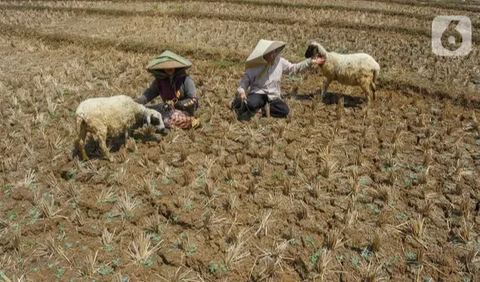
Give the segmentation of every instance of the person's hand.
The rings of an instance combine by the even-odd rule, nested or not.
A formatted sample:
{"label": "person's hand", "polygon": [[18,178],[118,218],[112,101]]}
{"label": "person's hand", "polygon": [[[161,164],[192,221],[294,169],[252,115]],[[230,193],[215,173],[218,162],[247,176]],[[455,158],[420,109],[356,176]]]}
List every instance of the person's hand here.
{"label": "person's hand", "polygon": [[320,66],[324,64],[326,60],[326,58],[324,57],[313,57],[312,59],[312,63],[315,64],[320,65]]}
{"label": "person's hand", "polygon": [[246,100],[246,96],[244,92],[237,92],[237,97],[241,99],[242,100]]}

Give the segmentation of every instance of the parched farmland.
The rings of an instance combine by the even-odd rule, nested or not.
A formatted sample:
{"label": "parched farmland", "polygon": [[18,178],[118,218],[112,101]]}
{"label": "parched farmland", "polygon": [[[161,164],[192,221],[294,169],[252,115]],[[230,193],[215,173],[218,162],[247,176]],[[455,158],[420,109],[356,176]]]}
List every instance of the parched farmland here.
{"label": "parched farmland", "polygon": [[[330,0],[122,1],[0,1],[0,209],[0,281],[423,281],[478,281],[480,274],[480,47],[480,5],[474,1],[334,1]],[[195,81],[200,98],[202,128],[190,131],[176,130],[166,135],[151,134],[140,127],[131,139],[115,138],[110,142],[114,163],[104,160],[95,142],[86,144],[91,161],[81,162],[72,146],[77,134],[74,113],[79,103],[87,98],[124,94],[136,98],[153,80],[145,69],[148,62],[166,49],[187,57],[195,64],[188,72]],[[381,64],[376,101],[366,108],[359,88],[332,83],[325,103],[311,97],[324,81],[316,70],[285,77],[281,87],[292,114],[286,119],[262,118],[240,123],[227,108],[241,78],[245,60],[260,38],[287,41],[282,55],[292,62],[300,62],[310,40],[321,42],[328,50],[346,53],[367,52]],[[430,33],[433,18],[438,15],[466,15],[472,20],[472,51],[465,57],[439,57],[432,53]]]}

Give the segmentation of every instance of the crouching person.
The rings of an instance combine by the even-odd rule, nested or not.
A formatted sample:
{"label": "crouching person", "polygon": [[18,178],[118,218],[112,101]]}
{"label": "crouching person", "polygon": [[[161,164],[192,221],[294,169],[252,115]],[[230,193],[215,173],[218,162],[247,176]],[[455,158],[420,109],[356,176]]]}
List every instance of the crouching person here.
{"label": "crouching person", "polygon": [[193,117],[199,106],[199,102],[195,85],[193,79],[185,72],[193,65],[190,61],[170,51],[165,51],[149,63],[147,70],[154,76],[154,80],[141,96],[135,99],[136,102],[145,105],[158,96],[162,97],[163,103],[152,107],[160,112],[164,118],[164,123],[166,128],[179,128],[186,129],[200,127],[200,119]]}
{"label": "crouching person", "polygon": [[[290,111],[288,105],[282,100],[281,93],[281,80],[283,74],[287,74],[292,75],[308,69],[315,63],[321,65],[325,63],[325,58],[310,58],[298,63],[294,64],[283,58],[279,55],[287,43],[278,41],[272,41],[261,39],[253,51],[247,59],[244,75],[241,80],[234,100],[230,102],[230,109],[236,110],[239,119],[249,119],[255,115],[268,115],[279,118],[286,117]],[[246,94],[249,87],[248,95]]]}

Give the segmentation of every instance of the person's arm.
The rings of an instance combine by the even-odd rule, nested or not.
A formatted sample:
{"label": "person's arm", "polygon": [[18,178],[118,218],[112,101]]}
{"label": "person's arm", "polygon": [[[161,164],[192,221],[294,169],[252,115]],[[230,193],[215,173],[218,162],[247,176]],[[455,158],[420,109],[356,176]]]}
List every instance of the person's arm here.
{"label": "person's arm", "polygon": [[159,95],[158,88],[157,90],[156,83],[156,78],[151,84],[143,93],[143,94],[135,99],[133,100],[136,102],[140,104],[144,105],[148,103]]}
{"label": "person's arm", "polygon": [[299,73],[308,69],[312,66],[312,59],[310,58],[298,63],[292,63],[287,60],[283,58],[280,58],[282,66],[283,74],[287,74],[290,75]]}
{"label": "person's arm", "polygon": [[243,75],[238,88],[237,89],[237,95],[239,95],[239,97],[246,96],[246,92],[249,87],[250,87],[251,83],[250,75],[249,75],[248,71],[249,70],[245,71],[244,75]]}
{"label": "person's arm", "polygon": [[187,76],[184,82],[184,99],[180,100],[175,104],[175,108],[176,108],[183,111],[187,111],[193,114],[194,107],[198,99],[196,88],[193,79],[189,76]]}

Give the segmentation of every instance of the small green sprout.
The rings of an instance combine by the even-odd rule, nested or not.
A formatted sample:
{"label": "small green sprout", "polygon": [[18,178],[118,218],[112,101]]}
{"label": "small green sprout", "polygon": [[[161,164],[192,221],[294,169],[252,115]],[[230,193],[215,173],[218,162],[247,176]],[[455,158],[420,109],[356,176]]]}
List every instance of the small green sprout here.
{"label": "small green sprout", "polygon": [[100,275],[105,276],[113,273],[114,271],[115,270],[111,267],[107,265],[102,265],[98,271]]}
{"label": "small green sprout", "polygon": [[316,264],[319,256],[320,255],[319,251],[316,251],[315,254],[314,252],[310,258],[310,262],[313,264]]}
{"label": "small green sprout", "polygon": [[151,267],[154,263],[152,259],[150,258],[146,258],[148,259],[144,259],[140,260],[140,263],[146,267]]}
{"label": "small green sprout", "polygon": [[56,278],[61,279],[65,273],[65,269],[63,268],[57,268],[57,272],[55,276]]}
{"label": "small green sprout", "polygon": [[192,245],[188,247],[186,251],[187,251],[187,253],[191,254],[195,254],[197,250],[196,247],[196,245]]}
{"label": "small green sprout", "polygon": [[356,257],[352,257],[351,262],[354,267],[358,267],[360,260]]}

